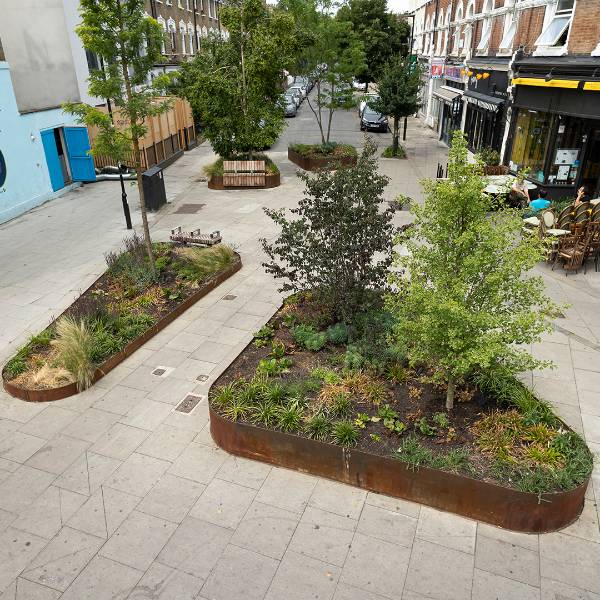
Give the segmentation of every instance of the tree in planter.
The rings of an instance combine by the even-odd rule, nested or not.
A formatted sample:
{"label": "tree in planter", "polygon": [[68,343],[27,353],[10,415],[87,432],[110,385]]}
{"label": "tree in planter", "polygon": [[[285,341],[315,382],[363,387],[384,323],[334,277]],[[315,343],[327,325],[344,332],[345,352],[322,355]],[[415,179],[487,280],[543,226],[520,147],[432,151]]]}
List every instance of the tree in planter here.
{"label": "tree in planter", "polygon": [[217,154],[225,158],[241,153],[251,153],[272,144],[284,126],[284,114],[281,102],[282,86],[282,73],[293,55],[296,43],[293,33],[293,17],[280,10],[267,10],[260,0],[232,0],[221,8],[220,17],[222,23],[229,33],[228,40],[215,36],[203,43],[197,56],[182,66],[177,85],[178,93],[187,99],[204,124],[204,134]]}
{"label": "tree in planter", "polygon": [[500,367],[506,372],[514,374],[525,370],[547,366],[546,362],[536,359],[523,347],[540,339],[541,334],[551,330],[550,318],[557,308],[546,295],[541,277],[526,277],[527,272],[542,258],[543,243],[534,236],[520,239],[521,218],[517,212],[507,209],[490,214],[490,198],[483,193],[484,184],[480,164],[468,164],[465,138],[461,132],[455,132],[449,157],[448,180],[425,182],[426,201],[422,207],[413,205],[414,226],[407,234],[408,256],[397,258],[397,263],[405,269],[391,277],[395,292],[387,297],[388,308],[398,316],[395,334],[413,364],[424,364],[432,368],[439,382],[447,385],[446,408],[452,410],[456,385],[475,373]]}
{"label": "tree in planter", "polygon": [[407,22],[400,19],[395,15],[387,11],[387,0],[350,0],[347,4],[341,7],[336,16],[337,19],[351,22],[354,31],[363,43],[366,59],[364,67],[355,74],[358,80],[366,84],[377,81],[386,63],[394,57],[405,54],[408,48],[408,41],[410,30]]}
{"label": "tree in planter", "polygon": [[381,114],[392,116],[393,122],[393,131],[392,156],[397,156],[399,149],[399,128],[400,120],[417,112],[420,105],[419,94],[421,83],[421,70],[416,64],[412,64],[409,59],[397,57],[390,60],[384,67],[379,81],[378,98],[369,101],[369,106]]}
{"label": "tree in planter", "polygon": [[331,125],[335,111],[339,109],[349,109],[355,106],[352,88],[353,75],[364,67],[365,61],[363,46],[361,42],[353,31],[351,22],[340,21],[323,12],[319,15],[318,24],[314,33],[315,42],[303,55],[304,74],[314,79],[316,92],[312,98],[308,96],[307,101],[318,125],[323,146],[330,144]]}
{"label": "tree in planter", "polygon": [[338,170],[334,172],[320,171],[315,175],[299,174],[306,186],[303,198],[291,213],[300,217],[295,220],[287,220],[283,210],[264,210],[281,228],[281,235],[272,243],[261,240],[269,261],[263,265],[268,273],[285,280],[281,291],[312,290],[319,294],[323,302],[341,319],[350,324],[357,312],[367,308],[370,288],[381,288],[391,263],[392,243],[396,230],[392,223],[393,208],[382,210],[384,189],[389,179],[377,172],[376,147],[368,140],[355,166]]}
{"label": "tree in planter", "polygon": [[166,111],[170,106],[169,101],[158,101],[157,97],[167,88],[169,78],[165,76],[154,77],[151,85],[147,84],[151,69],[161,58],[162,31],[155,19],[145,16],[145,0],[80,0],[81,25],[76,30],[83,43],[84,48],[100,57],[105,68],[91,71],[89,81],[90,96],[110,99],[126,123],[126,127],[117,130],[109,116],[96,108],[85,104],[69,104],[64,107],[66,111],[78,115],[81,122],[100,129],[95,141],[93,152],[110,155],[119,160],[131,152],[136,172],[145,243],[151,269],[155,269],[142,182],[142,169],[140,141],[148,131],[144,121],[149,117]]}

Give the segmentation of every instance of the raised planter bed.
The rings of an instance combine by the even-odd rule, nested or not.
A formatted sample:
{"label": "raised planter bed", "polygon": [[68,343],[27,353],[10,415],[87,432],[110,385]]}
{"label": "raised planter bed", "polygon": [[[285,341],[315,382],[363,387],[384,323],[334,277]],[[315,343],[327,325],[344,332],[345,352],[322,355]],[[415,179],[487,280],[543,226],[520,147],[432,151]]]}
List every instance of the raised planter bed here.
{"label": "raised planter bed", "polygon": [[245,187],[241,186],[239,187],[229,186],[225,187],[223,183],[223,175],[213,175],[208,178],[208,188],[214,190],[250,189],[265,189],[277,187],[281,185],[280,172],[275,173],[267,173],[265,176],[265,186],[259,186]]}
{"label": "raised planter bed", "polygon": [[515,531],[530,533],[543,533],[561,529],[576,520],[582,510],[587,482],[570,491],[538,495],[524,492],[453,473],[425,467],[414,469],[399,460],[294,435],[249,424],[230,421],[222,417],[211,406],[210,411],[210,428],[213,439],[222,448],[232,454],[331,479],[372,491],[420,503]]}
{"label": "raised planter bed", "polygon": [[484,175],[488,176],[492,176],[503,175],[508,174],[509,170],[508,166],[504,165],[485,165],[483,168]]}
{"label": "raised planter bed", "polygon": [[[242,265],[241,258],[237,255],[236,260],[223,270],[201,284],[199,288],[186,298],[169,312],[163,316],[141,335],[130,342],[119,352],[109,357],[96,368],[92,378],[93,384],[108,373],[195,303],[239,270]],[[13,396],[29,402],[42,402],[58,400],[74,395],[78,393],[77,384],[73,382],[63,385],[46,389],[32,389],[17,385],[6,379],[6,367],[2,370],[3,386],[6,391]],[[80,296],[84,296],[97,285],[96,281]],[[55,319],[52,325],[59,319]]]}
{"label": "raised planter bed", "polygon": [[304,156],[290,148],[288,148],[288,159],[303,169],[309,171],[314,171],[324,169],[331,169],[340,166],[356,166],[357,156],[336,155],[334,154],[320,157]]}

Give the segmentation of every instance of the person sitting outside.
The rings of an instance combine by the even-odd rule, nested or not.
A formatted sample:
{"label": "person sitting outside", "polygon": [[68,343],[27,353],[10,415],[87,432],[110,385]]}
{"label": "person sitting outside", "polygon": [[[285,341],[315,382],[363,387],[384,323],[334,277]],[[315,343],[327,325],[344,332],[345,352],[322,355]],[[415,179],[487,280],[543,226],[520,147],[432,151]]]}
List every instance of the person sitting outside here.
{"label": "person sitting outside", "polygon": [[578,193],[573,205],[575,209],[576,208],[581,204],[585,202],[588,202],[590,199],[587,193],[587,190],[585,186],[581,186],[578,190]]}
{"label": "person sitting outside", "polygon": [[546,199],[547,194],[547,190],[540,190],[538,194],[538,198],[529,202],[529,208],[531,213],[533,214],[537,213],[542,210],[548,208],[550,205],[550,201]]}
{"label": "person sitting outside", "polygon": [[509,191],[508,203],[511,208],[523,208],[528,205],[530,201],[528,188],[525,183],[524,177],[522,175],[518,175],[512,185],[510,192]]}

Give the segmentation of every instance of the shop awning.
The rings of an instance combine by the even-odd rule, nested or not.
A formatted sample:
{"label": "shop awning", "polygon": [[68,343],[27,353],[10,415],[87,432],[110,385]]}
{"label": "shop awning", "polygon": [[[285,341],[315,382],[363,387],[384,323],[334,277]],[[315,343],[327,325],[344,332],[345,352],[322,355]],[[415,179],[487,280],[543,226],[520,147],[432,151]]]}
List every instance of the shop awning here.
{"label": "shop awning", "polygon": [[502,104],[504,100],[469,90],[466,90],[463,95],[465,100],[478,106],[486,110],[493,112],[497,112]]}
{"label": "shop awning", "polygon": [[455,99],[463,94],[463,91],[458,89],[447,86],[441,86],[437,89],[432,94],[444,102],[451,104]]}

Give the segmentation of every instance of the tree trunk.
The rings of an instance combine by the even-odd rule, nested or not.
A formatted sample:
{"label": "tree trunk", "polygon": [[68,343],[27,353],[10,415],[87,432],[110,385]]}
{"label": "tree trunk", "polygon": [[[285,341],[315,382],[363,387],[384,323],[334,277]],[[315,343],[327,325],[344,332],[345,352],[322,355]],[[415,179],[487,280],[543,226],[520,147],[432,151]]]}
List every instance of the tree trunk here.
{"label": "tree trunk", "polygon": [[318,114],[311,102],[310,95],[307,95],[307,102],[317,121],[319,128],[322,141],[323,145],[325,142],[324,134],[322,124],[320,104],[320,100],[321,96],[320,91],[320,80],[317,80],[316,84],[317,90],[317,94]]}
{"label": "tree trunk", "polygon": [[393,155],[396,156],[398,151],[399,143],[399,118],[394,115],[393,124],[393,143],[392,145]]}
{"label": "tree trunk", "polygon": [[[132,132],[132,141],[138,189],[140,208],[142,219],[145,243],[150,265],[149,266],[152,273],[156,273],[152,244],[147,217],[147,213],[142,181],[141,155],[138,136]],[[137,124],[137,115],[134,108],[132,108],[133,93],[129,74],[125,48],[121,47],[121,64],[122,72],[125,84],[128,108],[128,116],[130,123],[133,132]],[[119,19],[121,31],[123,31],[123,24],[120,11],[119,13]],[[119,8],[122,6],[118,3]]]}
{"label": "tree trunk", "polygon": [[455,391],[455,381],[453,377],[449,375],[448,380],[446,400],[446,409],[449,411],[453,410]]}

